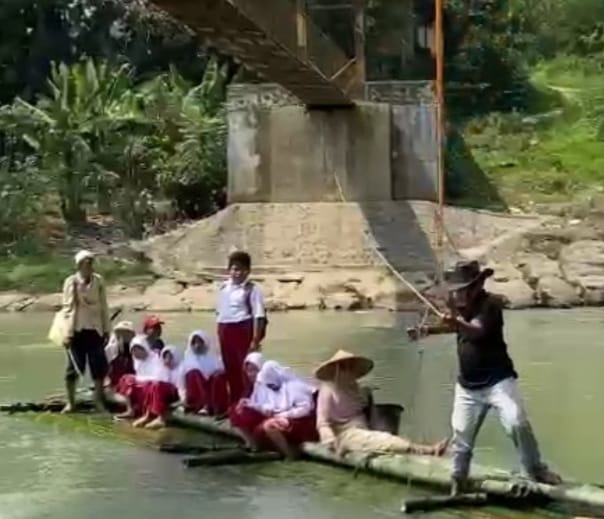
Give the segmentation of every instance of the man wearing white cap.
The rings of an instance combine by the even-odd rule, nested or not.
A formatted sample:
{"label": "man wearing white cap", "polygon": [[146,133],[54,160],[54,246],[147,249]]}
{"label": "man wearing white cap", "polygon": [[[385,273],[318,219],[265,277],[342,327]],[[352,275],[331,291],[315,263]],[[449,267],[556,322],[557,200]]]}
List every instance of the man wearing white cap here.
{"label": "man wearing white cap", "polygon": [[95,387],[95,399],[97,408],[104,408],[103,382],[108,370],[108,365],[104,349],[110,333],[110,322],[104,281],[100,275],[94,272],[94,256],[90,251],[82,250],[76,254],[75,261],[77,272],[66,279],[63,288],[63,307],[67,323],[67,339],[65,344],[68,360],[65,378],[67,394],[67,404],[63,412],[72,412],[75,406],[75,393],[78,377],[83,374],[88,364]]}

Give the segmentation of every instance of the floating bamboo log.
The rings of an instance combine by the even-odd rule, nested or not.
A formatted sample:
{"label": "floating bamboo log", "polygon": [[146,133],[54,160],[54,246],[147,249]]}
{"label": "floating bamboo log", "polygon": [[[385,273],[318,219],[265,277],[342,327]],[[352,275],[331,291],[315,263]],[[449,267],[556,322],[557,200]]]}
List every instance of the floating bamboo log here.
{"label": "floating bamboo log", "polygon": [[189,468],[203,466],[234,465],[260,463],[282,460],[284,458],[279,453],[273,452],[251,452],[240,448],[224,450],[213,452],[208,452],[199,456],[184,458],[182,463]]}
{"label": "floating bamboo log", "polygon": [[193,445],[181,443],[162,443],[157,447],[160,452],[172,454],[189,454],[194,455],[233,449],[233,445]]}
{"label": "floating bamboo log", "polygon": [[469,507],[474,507],[485,506],[490,503],[487,493],[473,493],[471,494],[463,494],[452,496],[431,496],[406,500],[401,507],[401,512],[408,514],[419,512],[425,512],[438,510],[446,508]]}
{"label": "floating bamboo log", "polygon": [[[369,454],[358,452],[351,452],[342,457],[319,443],[306,443],[301,446],[302,454],[310,460],[348,468],[409,483],[425,485],[441,489],[449,489],[450,485],[451,463],[449,459],[407,454]],[[604,513],[604,489],[596,485],[571,482],[557,486],[553,486],[534,482],[517,477],[508,472],[473,464],[470,481],[473,492],[515,499],[537,498],[596,511],[600,514]],[[170,423],[175,426],[195,429],[203,432],[241,440],[238,431],[230,426],[227,421],[218,421],[211,417],[185,414],[178,410],[171,416]],[[107,399],[117,406],[124,403],[123,397],[108,392]]]}
{"label": "floating bamboo log", "polygon": [[[65,406],[65,400],[49,400],[42,402],[20,402],[0,405],[0,412],[8,413],[9,414],[35,412],[46,412],[57,413],[62,411]],[[90,400],[85,402],[78,402],[77,409],[79,411],[89,411],[95,408]]]}

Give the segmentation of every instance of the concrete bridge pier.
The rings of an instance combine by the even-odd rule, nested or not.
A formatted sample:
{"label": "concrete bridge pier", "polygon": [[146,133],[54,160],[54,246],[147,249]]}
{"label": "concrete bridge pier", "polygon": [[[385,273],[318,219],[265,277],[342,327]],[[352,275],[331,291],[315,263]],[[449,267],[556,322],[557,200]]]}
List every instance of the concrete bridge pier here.
{"label": "concrete bridge pier", "polygon": [[350,202],[405,200],[435,200],[437,195],[437,156],[434,127],[434,103],[430,94],[426,95],[426,82],[406,90],[406,95],[401,97],[402,88],[373,88],[369,85],[369,97],[377,100],[358,103],[354,106],[330,109],[308,109],[279,86],[271,84],[242,84],[232,86],[229,93],[228,112],[229,137],[228,150],[228,197],[230,203],[253,202],[339,202],[343,199]]}

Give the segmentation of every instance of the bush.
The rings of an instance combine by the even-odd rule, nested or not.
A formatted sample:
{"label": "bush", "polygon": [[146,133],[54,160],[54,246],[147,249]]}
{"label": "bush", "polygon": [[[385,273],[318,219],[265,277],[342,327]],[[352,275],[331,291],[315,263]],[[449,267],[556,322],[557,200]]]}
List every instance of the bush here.
{"label": "bush", "polygon": [[[91,204],[111,212],[130,237],[141,238],[154,222],[153,200],[169,198],[173,201],[175,212],[188,217],[201,217],[214,210],[214,196],[226,185],[226,124],[223,106],[226,92],[227,70],[215,61],[210,62],[202,82],[194,87],[174,71],[143,84],[136,84],[129,67],[98,63],[90,59],[70,66],[61,64],[53,67],[49,85],[49,94],[32,104],[19,99],[0,113],[0,129],[10,142],[18,141],[20,157],[28,157],[24,162],[12,160],[3,173],[6,179],[5,197],[12,197],[17,208],[22,202],[18,196],[37,199],[37,192],[54,192],[60,200],[63,217],[68,224],[78,225],[85,220],[87,207]],[[2,216],[9,229],[11,219],[22,218],[8,203]],[[25,200],[32,211],[37,207],[33,202]]]}

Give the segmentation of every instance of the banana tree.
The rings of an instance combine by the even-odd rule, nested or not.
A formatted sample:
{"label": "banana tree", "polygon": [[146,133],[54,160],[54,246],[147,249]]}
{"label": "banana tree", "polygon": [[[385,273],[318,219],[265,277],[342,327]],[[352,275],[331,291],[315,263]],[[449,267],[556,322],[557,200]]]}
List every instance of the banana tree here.
{"label": "banana tree", "polygon": [[216,192],[221,191],[226,182],[226,139],[227,131],[224,106],[228,77],[228,64],[220,66],[216,59],[211,59],[207,66],[202,82],[196,86],[191,85],[172,69],[169,73],[143,86],[141,90],[145,97],[145,112],[155,123],[159,130],[160,147],[166,152],[167,160],[160,172],[159,182],[163,191],[187,217],[201,217],[213,209],[213,198]]}
{"label": "banana tree", "polygon": [[23,137],[39,154],[43,169],[52,177],[61,201],[61,209],[66,222],[73,224],[81,223],[86,217],[85,205],[99,185],[98,169],[94,167],[95,156],[102,143],[108,120],[130,117],[134,111],[135,100],[130,88],[130,70],[125,66],[115,68],[103,63],[97,65],[91,60],[69,66],[62,64],[54,65],[48,82],[49,94],[43,97],[34,105],[18,99],[15,106],[36,122],[34,134],[23,133]]}

